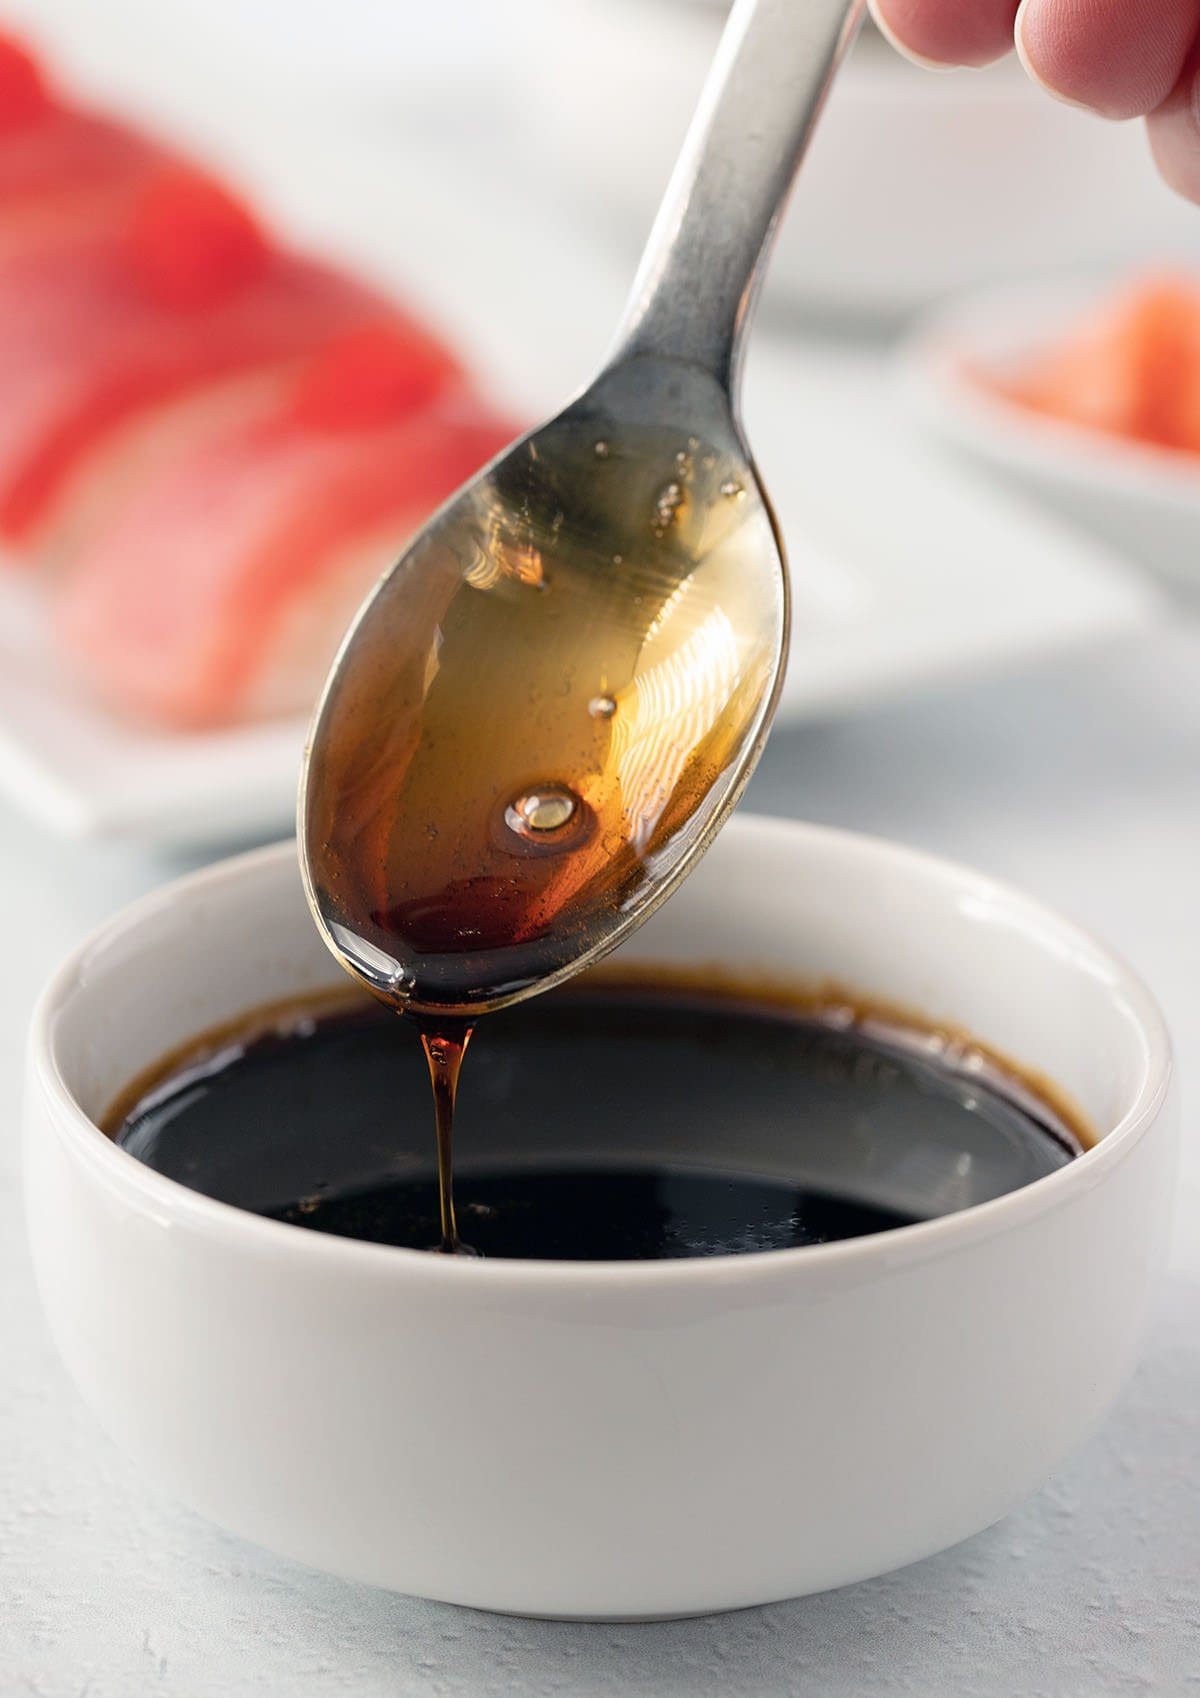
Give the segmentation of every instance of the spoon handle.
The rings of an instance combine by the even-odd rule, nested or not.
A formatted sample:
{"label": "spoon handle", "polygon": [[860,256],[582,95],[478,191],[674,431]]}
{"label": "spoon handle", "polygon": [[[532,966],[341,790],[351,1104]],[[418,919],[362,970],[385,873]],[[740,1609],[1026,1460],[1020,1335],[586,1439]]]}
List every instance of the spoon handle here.
{"label": "spoon handle", "polygon": [[688,361],[711,372],[736,397],[740,350],[755,301],[766,252],[833,77],[861,22],[864,0],[736,0],[646,247],[617,343],[616,363],[637,354],[651,354]]}

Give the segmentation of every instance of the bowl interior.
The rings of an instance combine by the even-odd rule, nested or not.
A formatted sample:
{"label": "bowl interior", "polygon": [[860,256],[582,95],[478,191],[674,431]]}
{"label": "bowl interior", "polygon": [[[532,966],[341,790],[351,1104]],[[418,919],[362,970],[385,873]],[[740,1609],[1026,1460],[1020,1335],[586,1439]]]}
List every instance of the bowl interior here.
{"label": "bowl interior", "polygon": [[[928,1021],[955,1027],[1052,1082],[1074,1101],[1102,1137],[1132,1115],[1166,1063],[1166,1042],[1156,1010],[1137,980],[1087,936],[1038,904],[977,874],[880,841],[742,815],[734,818],[680,892],[619,950],[620,963],[684,968],[808,989],[840,991],[915,1012]],[[284,844],[221,864],[159,891],[105,925],[54,978],[43,1006],[46,1060],[86,1116],[95,1121],[130,1081],[174,1047],[263,1003],[346,983],[318,936],[302,894],[293,844]]]}

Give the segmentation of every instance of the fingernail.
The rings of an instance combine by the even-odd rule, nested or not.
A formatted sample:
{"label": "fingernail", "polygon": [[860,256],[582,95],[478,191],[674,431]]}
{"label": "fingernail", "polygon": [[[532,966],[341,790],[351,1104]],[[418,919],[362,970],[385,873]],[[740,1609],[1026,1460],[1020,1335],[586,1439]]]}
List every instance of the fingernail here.
{"label": "fingernail", "polygon": [[869,8],[874,21],[880,32],[888,42],[903,58],[924,69],[944,73],[959,69],[955,64],[930,58],[916,52],[896,35],[881,9],[881,0],[870,0]]}
{"label": "fingernail", "polygon": [[1039,0],[1020,0],[1014,26],[1015,45],[1020,63],[1031,80],[1045,93],[1061,103],[1078,110],[1092,112],[1093,108],[1061,91],[1046,80],[1036,67],[1031,56],[1025,33],[1031,9],[1037,4]]}

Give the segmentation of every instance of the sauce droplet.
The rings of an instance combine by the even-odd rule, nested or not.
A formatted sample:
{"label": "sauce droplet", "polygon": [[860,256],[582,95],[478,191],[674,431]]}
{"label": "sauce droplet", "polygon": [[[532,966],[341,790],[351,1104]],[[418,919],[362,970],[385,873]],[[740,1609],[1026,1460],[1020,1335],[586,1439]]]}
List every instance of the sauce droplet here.
{"label": "sauce droplet", "polygon": [[562,786],[546,786],[522,795],[509,804],[505,812],[505,820],[509,827],[520,835],[549,833],[562,830],[574,817],[578,803],[574,793]]}

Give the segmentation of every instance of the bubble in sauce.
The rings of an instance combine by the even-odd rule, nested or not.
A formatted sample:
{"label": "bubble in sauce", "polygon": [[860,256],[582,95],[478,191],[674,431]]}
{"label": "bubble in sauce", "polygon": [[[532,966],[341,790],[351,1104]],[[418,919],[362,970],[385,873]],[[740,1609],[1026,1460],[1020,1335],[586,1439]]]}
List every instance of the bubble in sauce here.
{"label": "bubble in sauce", "polygon": [[564,786],[548,785],[522,794],[509,803],[505,811],[505,822],[514,833],[523,836],[542,836],[560,831],[571,823],[580,804],[574,792]]}
{"label": "bubble in sauce", "polygon": [[665,485],[655,499],[653,530],[655,535],[661,536],[672,525],[685,501],[684,492],[679,482],[673,481]]}

